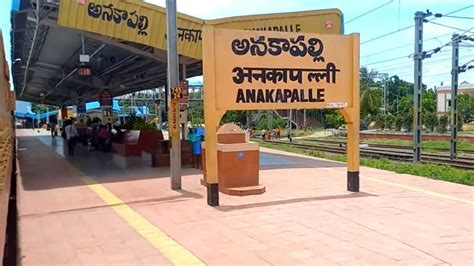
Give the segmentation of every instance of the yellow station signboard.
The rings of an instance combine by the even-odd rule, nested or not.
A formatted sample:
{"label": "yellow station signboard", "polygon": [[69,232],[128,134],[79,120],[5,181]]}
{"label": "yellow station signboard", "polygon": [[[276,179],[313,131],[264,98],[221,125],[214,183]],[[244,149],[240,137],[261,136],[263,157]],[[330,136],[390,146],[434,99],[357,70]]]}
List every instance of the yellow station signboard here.
{"label": "yellow station signboard", "polygon": [[[352,91],[354,79],[358,79],[358,50],[359,36],[355,34],[346,36],[299,33],[263,32],[228,30],[210,28],[205,34],[215,43],[213,51],[206,51],[204,61],[210,60],[211,64],[204,64],[206,74],[215,77],[216,94],[215,101],[217,110],[285,109],[296,108],[344,108],[353,106],[353,95]],[[210,65],[212,70],[205,68]]]}
{"label": "yellow station signboard", "polygon": [[[85,1],[61,0],[59,12],[58,25],[65,27],[82,30],[124,40],[147,45],[159,49],[166,50],[166,12],[164,8],[146,3],[130,0],[91,0]],[[207,21],[183,14],[178,13],[177,20],[178,54],[197,59],[202,59],[202,26],[207,25],[213,25],[218,28],[239,29],[263,31],[308,32],[338,34],[342,34],[342,13],[337,9],[322,10],[251,16],[235,17]]]}
{"label": "yellow station signboard", "polygon": [[324,10],[302,11],[298,12],[278,13],[263,15],[256,15],[233,17],[211,20],[206,20],[204,24],[215,26],[216,28],[235,29],[258,31],[296,32],[316,33],[327,34],[343,34],[342,25],[342,13],[337,9],[322,9]]}
{"label": "yellow station signboard", "polygon": [[359,35],[329,35],[295,32],[276,32],[221,29],[206,25],[203,30],[203,75],[206,86],[204,113],[206,128],[206,180],[208,187],[208,204],[212,206],[218,205],[218,182],[217,142],[216,131],[222,117],[227,110],[313,109],[325,109],[330,108],[339,109],[343,115],[347,126],[347,154],[348,178],[347,187],[349,191],[359,191]]}
{"label": "yellow station signboard", "polygon": [[[62,26],[91,32],[132,42],[138,43],[165,50],[166,48],[166,9],[153,5],[135,1],[111,0],[89,0],[84,2],[69,0],[61,0],[59,12],[58,25]],[[202,53],[202,34],[201,29],[204,22],[203,20],[180,14],[177,21],[178,50],[180,54],[194,58],[200,58]]]}

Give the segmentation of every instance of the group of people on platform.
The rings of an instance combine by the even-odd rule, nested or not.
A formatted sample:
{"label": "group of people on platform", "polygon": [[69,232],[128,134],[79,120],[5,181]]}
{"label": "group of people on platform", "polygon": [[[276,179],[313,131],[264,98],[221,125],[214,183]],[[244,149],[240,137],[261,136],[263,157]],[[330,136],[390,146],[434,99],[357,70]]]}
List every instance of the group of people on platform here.
{"label": "group of people on platform", "polygon": [[[112,142],[121,142],[124,134],[120,127],[116,126],[112,129],[111,124],[105,125],[99,124],[93,125],[89,128],[81,128],[82,130],[78,130],[78,125],[74,119],[69,119],[64,122],[62,132],[62,136],[67,143],[68,151],[68,155],[74,156],[75,148],[78,143],[81,143],[87,146],[89,151],[97,151],[110,152],[111,150]],[[51,135],[54,137],[54,134]]]}
{"label": "group of people on platform", "polygon": [[[112,142],[122,143],[125,132],[117,125],[113,126],[110,124],[105,125],[99,124],[95,124],[89,127],[81,126],[78,130],[78,124],[76,123],[74,118],[64,121],[61,135],[67,143],[68,156],[74,156],[75,148],[78,143],[81,143],[88,147],[88,151],[97,151],[110,152],[112,149]],[[266,140],[281,139],[281,133],[280,128],[269,129],[265,129],[258,131],[252,128],[246,128],[245,131],[249,138],[256,137]],[[188,140],[193,143],[193,155],[200,155],[201,146],[200,145],[204,138],[204,132],[202,127],[197,129],[190,129]],[[55,124],[51,124],[50,127],[52,137],[57,136],[57,128]]]}

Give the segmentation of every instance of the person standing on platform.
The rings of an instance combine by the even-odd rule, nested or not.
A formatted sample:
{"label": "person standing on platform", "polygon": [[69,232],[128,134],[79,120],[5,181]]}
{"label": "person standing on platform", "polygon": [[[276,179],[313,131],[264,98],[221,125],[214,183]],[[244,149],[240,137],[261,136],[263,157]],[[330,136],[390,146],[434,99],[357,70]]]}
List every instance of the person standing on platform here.
{"label": "person standing on platform", "polygon": [[106,152],[109,150],[109,145],[111,133],[109,129],[109,126],[102,125],[99,132],[98,140],[99,146],[99,150]]}
{"label": "person standing on platform", "polygon": [[57,127],[55,122],[50,122],[49,127],[50,127],[51,137],[54,138],[57,136]]}
{"label": "person standing on platform", "polygon": [[70,156],[74,156],[75,147],[76,145],[76,141],[78,136],[77,129],[74,122],[72,120],[68,120],[65,129],[66,137],[68,148],[68,153]]}

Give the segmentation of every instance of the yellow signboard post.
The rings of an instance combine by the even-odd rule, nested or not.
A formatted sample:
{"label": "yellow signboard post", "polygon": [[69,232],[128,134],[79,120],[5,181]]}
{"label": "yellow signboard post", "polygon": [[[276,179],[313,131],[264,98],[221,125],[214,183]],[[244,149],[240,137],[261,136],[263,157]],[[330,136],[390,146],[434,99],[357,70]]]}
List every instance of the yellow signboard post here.
{"label": "yellow signboard post", "polygon": [[177,139],[179,142],[180,136],[180,132],[179,128],[180,124],[180,110],[179,105],[181,90],[182,89],[178,87],[173,89],[171,95],[170,109],[169,111],[171,115],[171,118],[169,122],[170,134],[171,139]]}
{"label": "yellow signboard post", "polygon": [[218,29],[208,25],[203,27],[203,68],[205,89],[204,108],[206,131],[206,160],[208,195],[208,205],[218,206],[217,145],[216,133],[220,120],[226,111],[231,110],[309,109],[324,108],[339,109],[343,115],[348,126],[347,164],[348,168],[347,190],[352,191],[359,191],[359,34],[354,34],[346,36],[299,33],[265,32]]}

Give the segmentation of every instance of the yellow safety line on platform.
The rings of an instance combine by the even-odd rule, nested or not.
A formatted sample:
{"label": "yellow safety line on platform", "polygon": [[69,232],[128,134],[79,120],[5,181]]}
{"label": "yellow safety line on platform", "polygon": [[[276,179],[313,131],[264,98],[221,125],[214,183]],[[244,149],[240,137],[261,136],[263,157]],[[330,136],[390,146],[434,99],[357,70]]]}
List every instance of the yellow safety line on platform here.
{"label": "yellow safety line on platform", "polygon": [[[403,188],[414,191],[419,192],[436,197],[450,200],[458,202],[467,204],[474,205],[474,201],[458,197],[448,195],[435,192],[419,188],[401,184],[393,182],[365,176],[360,175],[360,177],[366,179],[393,186]],[[330,168],[326,168],[324,169],[333,171],[337,172],[340,172],[340,170]]]}
{"label": "yellow safety line on platform", "polygon": [[181,245],[151,223],[141,215],[133,210],[119,198],[104,186],[98,183],[93,179],[82,175],[81,180],[85,183],[107,204],[121,217],[136,231],[147,240],[163,254],[169,261],[175,265],[205,265],[205,263],[195,256],[188,250]]}
{"label": "yellow safety line on platform", "polygon": [[368,177],[364,176],[363,178],[382,183],[397,187],[403,188],[414,191],[423,193],[429,195],[454,201],[455,201],[467,204],[474,205],[474,201],[444,194],[439,193],[419,188],[401,184],[389,181],[387,181],[375,178]]}

